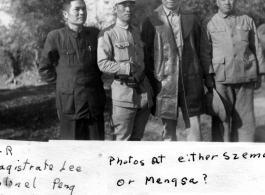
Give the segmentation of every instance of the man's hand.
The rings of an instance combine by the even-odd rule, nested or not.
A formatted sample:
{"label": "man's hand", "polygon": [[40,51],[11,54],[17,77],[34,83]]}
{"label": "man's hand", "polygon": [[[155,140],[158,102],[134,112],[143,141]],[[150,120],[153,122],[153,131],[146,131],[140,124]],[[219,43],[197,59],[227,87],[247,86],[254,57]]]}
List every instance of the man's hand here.
{"label": "man's hand", "polygon": [[257,80],[254,85],[254,90],[257,90],[261,87],[262,83],[262,76],[260,75],[258,75]]}
{"label": "man's hand", "polygon": [[213,91],[213,88],[215,88],[215,82],[213,77],[210,73],[209,75],[206,75],[205,80],[205,85],[210,93],[211,92]]}

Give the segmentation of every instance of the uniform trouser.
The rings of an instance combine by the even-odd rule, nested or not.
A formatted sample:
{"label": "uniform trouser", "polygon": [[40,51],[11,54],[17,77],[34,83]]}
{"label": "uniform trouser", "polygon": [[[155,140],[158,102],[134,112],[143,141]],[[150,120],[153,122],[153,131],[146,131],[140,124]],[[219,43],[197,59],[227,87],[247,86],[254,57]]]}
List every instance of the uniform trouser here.
{"label": "uniform trouser", "polygon": [[84,118],[76,120],[70,120],[64,117],[63,115],[59,114],[60,116],[60,122],[61,140],[104,140],[105,135],[104,128],[104,118],[103,114],[98,116],[95,118],[86,119]]}
{"label": "uniform trouser", "polygon": [[113,105],[112,112],[112,127],[114,130],[114,134],[115,134],[114,138],[115,140],[124,141],[140,141],[143,137],[145,128],[149,118],[151,109],[149,108],[130,108]]}
{"label": "uniform trouser", "polygon": [[228,119],[226,122],[222,122],[219,118],[213,117],[212,120],[212,140],[221,142],[225,141],[242,142],[254,142],[255,127],[254,108],[253,102],[254,94],[254,82],[248,82],[250,83],[230,84],[222,84],[216,83],[216,89],[219,94],[220,95],[225,106],[228,117]]}

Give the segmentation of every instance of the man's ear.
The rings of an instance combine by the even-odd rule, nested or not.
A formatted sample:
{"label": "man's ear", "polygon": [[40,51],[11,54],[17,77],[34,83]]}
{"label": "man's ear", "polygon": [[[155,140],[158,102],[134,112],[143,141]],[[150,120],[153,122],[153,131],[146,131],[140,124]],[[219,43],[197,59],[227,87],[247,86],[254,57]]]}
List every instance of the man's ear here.
{"label": "man's ear", "polygon": [[219,4],[218,0],[216,2],[217,7],[219,8]]}
{"label": "man's ear", "polygon": [[64,10],[63,13],[64,18],[67,19],[68,19],[68,12]]}

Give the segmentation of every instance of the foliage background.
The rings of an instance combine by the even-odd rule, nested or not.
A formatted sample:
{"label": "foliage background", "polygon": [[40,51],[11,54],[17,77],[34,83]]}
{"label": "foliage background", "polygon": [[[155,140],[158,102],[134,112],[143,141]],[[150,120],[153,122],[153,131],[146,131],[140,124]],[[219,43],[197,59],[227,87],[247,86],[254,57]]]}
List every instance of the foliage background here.
{"label": "foliage background", "polygon": [[[17,76],[22,72],[26,70],[37,70],[39,57],[48,32],[55,29],[60,28],[65,24],[61,12],[63,0],[1,0],[0,5],[0,11],[4,11],[13,17],[13,22],[7,26],[0,23],[0,75],[2,73]],[[113,8],[114,0],[85,0],[87,5],[88,17],[86,25],[92,25],[97,27],[100,29],[104,28],[115,22],[115,15]],[[237,6],[239,10],[251,16],[255,21],[257,26],[265,22],[265,0],[238,0]],[[184,8],[192,11],[202,20],[206,17],[216,12],[217,8],[215,0],[181,0]],[[140,27],[143,20],[156,8],[161,4],[161,0],[138,0],[137,5],[137,10],[135,15],[134,24]]]}

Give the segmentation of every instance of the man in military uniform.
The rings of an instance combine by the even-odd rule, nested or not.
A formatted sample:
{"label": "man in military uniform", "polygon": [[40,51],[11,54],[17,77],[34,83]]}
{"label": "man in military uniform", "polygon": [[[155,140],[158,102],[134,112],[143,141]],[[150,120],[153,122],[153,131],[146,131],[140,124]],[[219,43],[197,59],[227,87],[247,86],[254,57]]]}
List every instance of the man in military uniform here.
{"label": "man in military uniform", "polygon": [[234,141],[252,142],[254,139],[255,127],[255,123],[253,103],[254,89],[260,87],[261,75],[265,73],[265,62],[262,54],[262,50],[259,42],[255,25],[253,20],[247,15],[241,14],[236,11],[236,4],[237,0],[217,0],[217,4],[219,9],[218,13],[204,21],[202,27],[201,50],[201,59],[203,70],[206,80],[206,85],[210,91],[215,87],[221,97],[226,108],[227,116],[228,120],[222,121],[219,118],[213,117],[212,126],[212,137],[213,141]]}
{"label": "man in military uniform", "polygon": [[143,60],[144,56],[143,51],[144,44],[141,40],[140,31],[135,27],[131,25],[131,24],[135,9],[135,0],[115,0],[115,10],[117,14],[117,19],[116,23],[100,32],[98,40],[98,65],[101,71],[116,76],[111,86],[113,106],[112,113],[112,119],[115,137],[116,140],[140,141],[143,136],[145,127],[147,123],[150,113],[150,109],[153,104],[152,100],[151,87],[148,80],[143,72],[145,67]]}
{"label": "man in military uniform", "polygon": [[102,74],[97,65],[97,36],[99,32],[96,28],[82,26],[86,20],[87,15],[85,2],[82,0],[66,0],[64,4],[64,9],[63,14],[67,21],[67,26],[61,29],[55,30],[49,33],[46,40],[39,67],[39,72],[44,80],[51,84],[56,84],[56,106],[58,110],[58,114],[60,119],[61,139],[66,140],[104,140],[104,121],[103,114],[105,102],[105,94],[101,77]]}
{"label": "man in military uniform", "polygon": [[176,133],[178,114],[178,108],[181,108],[186,127],[187,137],[187,141],[201,141],[200,115],[204,113],[204,93],[202,72],[199,61],[199,51],[200,29],[198,21],[194,15],[181,9],[179,0],[162,0],[162,5],[155,10],[145,21],[143,25],[142,38],[146,45],[145,50],[145,54],[146,74],[149,79],[154,91],[156,103],[152,110],[154,115],[162,118],[163,128],[163,137],[164,141],[177,141]]}

